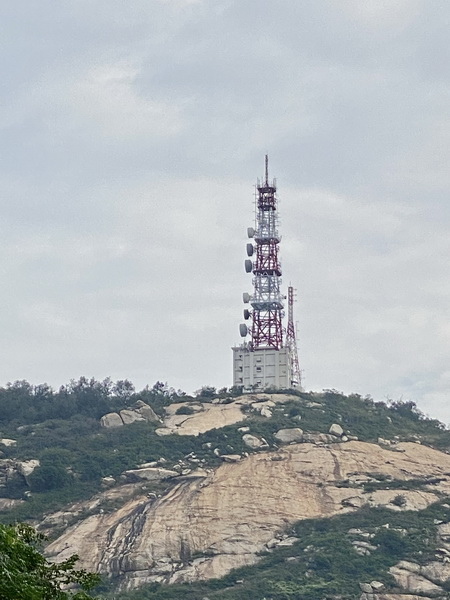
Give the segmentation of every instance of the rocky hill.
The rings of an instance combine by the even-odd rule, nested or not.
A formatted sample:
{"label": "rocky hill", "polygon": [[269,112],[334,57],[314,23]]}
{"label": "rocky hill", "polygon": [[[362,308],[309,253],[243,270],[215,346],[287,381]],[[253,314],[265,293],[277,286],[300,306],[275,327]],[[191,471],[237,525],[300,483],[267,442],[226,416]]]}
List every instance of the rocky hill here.
{"label": "rocky hill", "polygon": [[[18,494],[2,499],[3,520],[28,517],[51,538],[46,553],[58,562],[77,552],[81,558],[81,567],[104,574],[103,594],[122,599],[168,598],[281,600],[285,599],[360,598],[364,600],[414,600],[419,598],[446,598],[450,587],[450,454],[450,433],[437,421],[424,417],[412,403],[375,403],[369,398],[347,397],[332,390],[319,394],[290,393],[235,396],[225,394],[193,398],[166,398],[165,403],[128,397],[126,405],[103,414],[87,432],[73,434],[86,453],[106,463],[87,487],[77,469],[84,463],[71,444],[60,439],[52,448],[42,448],[41,430],[54,431],[68,424],[51,422],[7,429],[3,442],[5,456],[0,462],[4,491],[12,490],[7,481],[15,480]],[[69,479],[55,490],[35,489],[50,450],[56,464],[58,453],[73,463],[63,467]],[[109,465],[103,453],[106,447],[111,457]],[[118,462],[117,455],[128,457]]]}

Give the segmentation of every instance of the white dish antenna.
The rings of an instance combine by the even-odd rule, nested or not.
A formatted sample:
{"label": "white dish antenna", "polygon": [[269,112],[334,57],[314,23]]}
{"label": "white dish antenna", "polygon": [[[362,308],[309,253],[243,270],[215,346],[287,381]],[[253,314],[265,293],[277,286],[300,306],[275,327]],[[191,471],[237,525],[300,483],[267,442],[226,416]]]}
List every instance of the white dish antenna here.
{"label": "white dish antenna", "polygon": [[241,337],[246,337],[246,336],[248,333],[248,328],[246,324],[240,324],[239,329]]}

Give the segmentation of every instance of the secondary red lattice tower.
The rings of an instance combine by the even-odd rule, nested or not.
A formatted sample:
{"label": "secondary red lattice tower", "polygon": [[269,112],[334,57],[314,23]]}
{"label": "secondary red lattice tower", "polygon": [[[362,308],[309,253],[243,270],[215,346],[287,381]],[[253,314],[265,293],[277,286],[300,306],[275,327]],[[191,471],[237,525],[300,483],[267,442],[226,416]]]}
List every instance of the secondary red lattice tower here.
{"label": "secondary red lattice tower", "polygon": [[301,373],[299,363],[297,345],[295,324],[294,323],[293,310],[295,291],[293,287],[289,285],[288,290],[288,319],[286,339],[286,344],[289,348],[291,367],[290,371],[291,373],[291,383],[293,387],[301,387]]}

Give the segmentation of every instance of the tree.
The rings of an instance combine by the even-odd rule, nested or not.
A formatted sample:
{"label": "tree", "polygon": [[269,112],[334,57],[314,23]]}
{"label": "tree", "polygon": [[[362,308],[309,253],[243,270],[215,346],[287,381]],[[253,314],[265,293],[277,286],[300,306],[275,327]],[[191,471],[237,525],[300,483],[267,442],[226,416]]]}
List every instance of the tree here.
{"label": "tree", "polygon": [[23,524],[15,525],[0,525],[0,600],[92,600],[89,590],[99,583],[99,577],[82,570],[77,570],[74,566],[79,558],[75,555],[58,564],[51,563],[40,553],[39,548],[45,538],[31,527]]}
{"label": "tree", "polygon": [[201,389],[196,391],[195,394],[196,397],[207,398],[213,398],[216,394],[216,388],[212,386],[203,386]]}
{"label": "tree", "polygon": [[72,475],[62,466],[58,464],[46,464],[42,464],[42,465],[34,470],[28,477],[28,481],[31,491],[42,492],[55,489],[61,489],[72,482]]}

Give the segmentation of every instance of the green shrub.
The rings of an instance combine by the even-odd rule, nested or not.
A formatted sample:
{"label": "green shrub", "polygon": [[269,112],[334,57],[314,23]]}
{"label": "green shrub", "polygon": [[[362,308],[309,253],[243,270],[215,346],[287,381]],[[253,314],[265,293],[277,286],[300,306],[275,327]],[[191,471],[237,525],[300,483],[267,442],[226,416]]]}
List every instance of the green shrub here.
{"label": "green shrub", "polygon": [[40,492],[59,489],[67,486],[72,483],[73,479],[72,475],[64,467],[56,465],[46,464],[48,465],[43,465],[35,469],[28,478],[29,485],[32,492]]}
{"label": "green shrub", "polygon": [[195,412],[193,408],[187,405],[183,405],[185,406],[182,406],[177,409],[175,414],[178,415],[191,415]]}

